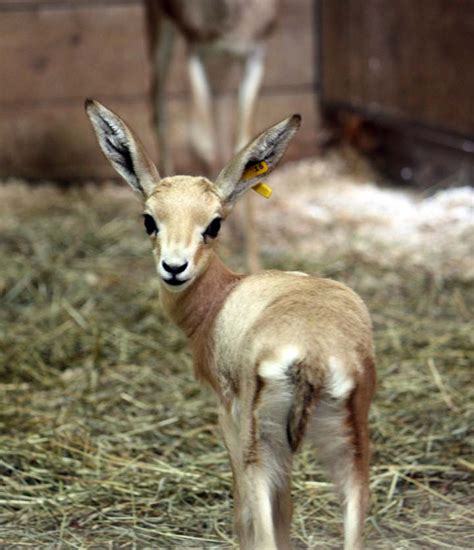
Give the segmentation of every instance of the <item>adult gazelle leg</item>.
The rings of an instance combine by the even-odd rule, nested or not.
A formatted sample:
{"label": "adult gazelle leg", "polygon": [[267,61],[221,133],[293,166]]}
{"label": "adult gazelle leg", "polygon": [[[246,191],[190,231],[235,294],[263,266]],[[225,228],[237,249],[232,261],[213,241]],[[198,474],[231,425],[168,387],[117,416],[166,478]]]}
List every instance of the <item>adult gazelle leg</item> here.
{"label": "adult gazelle leg", "polygon": [[156,0],[147,0],[145,4],[146,10],[146,20],[148,32],[148,38],[152,69],[151,96],[153,115],[153,121],[157,137],[159,150],[159,171],[162,177],[173,175],[173,164],[170,150],[169,129],[167,125],[166,92],[166,86],[173,49],[175,30],[170,20],[162,13]]}
{"label": "adult gazelle leg", "polygon": [[253,126],[256,102],[263,77],[264,67],[265,49],[263,45],[260,45],[247,56],[244,63],[243,76],[239,87],[238,96],[238,115],[237,132],[236,151],[239,150],[248,143],[253,134]]}
{"label": "adult gazelle leg", "polygon": [[208,176],[214,177],[217,175],[211,172],[215,171],[217,159],[217,150],[215,140],[215,134],[212,105],[212,94],[207,73],[202,56],[197,50],[193,50],[189,53],[188,64],[188,71],[192,95],[192,108],[191,131],[190,138],[192,147],[200,161],[204,164],[204,168]]}
{"label": "adult gazelle leg", "polygon": [[[238,104],[237,140],[236,150],[240,150],[251,138],[253,130],[253,124],[255,113],[256,102],[261,85],[264,69],[264,59],[265,51],[263,45],[256,48],[245,60],[243,77],[239,89]],[[258,243],[255,226],[255,218],[253,204],[255,197],[250,192],[244,197],[245,217],[244,232],[246,244],[246,256],[247,266],[251,272],[258,271],[261,267]]]}

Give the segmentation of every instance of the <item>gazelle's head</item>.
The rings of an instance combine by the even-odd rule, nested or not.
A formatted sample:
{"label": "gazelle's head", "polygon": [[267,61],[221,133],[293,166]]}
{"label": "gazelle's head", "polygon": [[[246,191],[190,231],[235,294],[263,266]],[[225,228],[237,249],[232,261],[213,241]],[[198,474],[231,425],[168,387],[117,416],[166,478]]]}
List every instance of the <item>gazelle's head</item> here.
{"label": "gazelle's head", "polygon": [[144,225],[152,244],[158,274],[168,290],[178,292],[188,287],[207,268],[221,224],[233,207],[237,199],[262,179],[263,175],[249,176],[249,168],[265,160],[268,169],[265,175],[274,168],[286,150],[287,146],[299,127],[301,119],[299,115],[294,115],[278,123],[261,134],[235,156],[213,182],[203,177],[175,176],[161,179],[155,166],[134,134],[121,118],[98,102],[87,99],[86,109],[102,150],[115,169],[129,184],[144,202]]}

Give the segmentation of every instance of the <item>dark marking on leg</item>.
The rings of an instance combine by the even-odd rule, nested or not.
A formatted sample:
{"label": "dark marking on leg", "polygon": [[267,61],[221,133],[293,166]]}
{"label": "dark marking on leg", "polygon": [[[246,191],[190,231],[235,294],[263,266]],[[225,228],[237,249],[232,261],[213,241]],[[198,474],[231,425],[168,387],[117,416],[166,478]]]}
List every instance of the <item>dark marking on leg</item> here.
{"label": "dark marking on leg", "polygon": [[372,356],[366,356],[362,362],[364,368],[362,373],[359,378],[356,386],[349,397],[346,404],[347,410],[347,424],[349,431],[350,442],[353,453],[353,466],[355,475],[360,485],[360,499],[361,521],[363,523],[369,502],[369,474],[370,452],[368,421],[369,408],[375,389],[376,378],[375,374],[374,361]]}
{"label": "dark marking on leg", "polygon": [[256,377],[256,384],[252,404],[251,414],[250,437],[249,446],[245,455],[244,461],[246,466],[258,462],[258,427],[257,410],[262,391],[265,385],[263,378],[258,375]]}
{"label": "dark marking on leg", "polygon": [[291,451],[295,452],[299,449],[305,434],[309,417],[319,395],[320,382],[317,386],[307,380],[305,364],[299,364],[293,366],[290,371],[290,380],[294,388],[293,399],[288,416],[287,423],[287,438]]}
{"label": "dark marking on leg", "polygon": [[[368,428],[367,423],[369,407],[375,390],[376,379],[375,378],[375,367],[373,357],[367,356],[363,361],[364,370],[357,383],[356,387],[351,393],[347,401],[347,423],[355,458],[357,463],[368,461],[369,456],[368,443]],[[364,470],[368,468],[368,464],[364,464],[360,467]]]}

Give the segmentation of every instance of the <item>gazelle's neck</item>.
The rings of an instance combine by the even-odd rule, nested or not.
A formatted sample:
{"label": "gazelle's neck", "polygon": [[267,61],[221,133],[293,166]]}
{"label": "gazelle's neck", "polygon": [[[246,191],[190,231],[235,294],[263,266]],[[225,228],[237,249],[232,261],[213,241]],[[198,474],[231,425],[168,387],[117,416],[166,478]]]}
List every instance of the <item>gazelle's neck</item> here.
{"label": "gazelle's neck", "polygon": [[234,273],[227,268],[217,255],[213,254],[206,270],[190,287],[180,293],[173,293],[162,286],[160,290],[161,303],[165,312],[178,327],[182,329],[191,342],[196,377],[204,379],[220,394],[210,363],[210,354],[212,354],[212,345],[210,341],[210,335],[216,317],[229,293],[243,276]]}
{"label": "gazelle's neck", "polygon": [[161,301],[165,312],[172,320],[192,340],[204,324],[212,322],[229,291],[242,276],[234,273],[227,268],[217,255],[213,254],[205,271],[184,291],[177,293],[171,292],[162,285],[160,292]]}

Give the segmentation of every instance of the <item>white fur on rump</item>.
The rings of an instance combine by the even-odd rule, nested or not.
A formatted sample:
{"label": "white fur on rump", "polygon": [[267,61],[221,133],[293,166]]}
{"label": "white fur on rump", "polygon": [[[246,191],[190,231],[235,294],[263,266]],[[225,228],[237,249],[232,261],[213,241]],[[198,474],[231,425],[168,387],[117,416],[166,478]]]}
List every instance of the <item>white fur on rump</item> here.
{"label": "white fur on rump", "polygon": [[328,372],[327,371],[328,376],[326,384],[326,390],[329,394],[329,395],[335,399],[342,399],[348,397],[350,391],[355,387],[355,382],[351,375],[340,359],[332,355],[329,359]]}
{"label": "white fur on rump", "polygon": [[262,362],[259,368],[259,373],[263,378],[267,378],[271,380],[283,380],[287,379],[288,370],[290,366],[298,362],[300,358],[300,351],[294,346],[287,346],[276,353],[277,357],[263,361]]}

